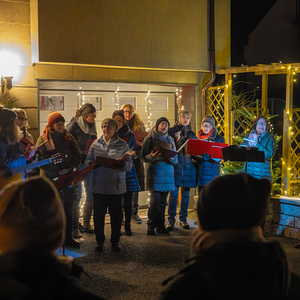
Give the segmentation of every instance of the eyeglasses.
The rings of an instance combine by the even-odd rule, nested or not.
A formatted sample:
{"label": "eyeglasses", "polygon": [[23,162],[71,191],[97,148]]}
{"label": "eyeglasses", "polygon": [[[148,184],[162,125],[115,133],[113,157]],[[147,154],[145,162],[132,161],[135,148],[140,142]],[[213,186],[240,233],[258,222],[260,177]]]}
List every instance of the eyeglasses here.
{"label": "eyeglasses", "polygon": [[110,129],[113,127],[110,125],[106,124],[102,126],[102,129]]}
{"label": "eyeglasses", "polygon": [[27,118],[20,117],[16,118],[20,121],[27,121]]}
{"label": "eyeglasses", "polygon": [[127,110],[122,112],[124,112],[124,114],[131,114],[133,113],[129,110],[130,111]]}
{"label": "eyeglasses", "polygon": [[205,128],[209,128],[213,126],[209,124],[210,125],[203,124],[202,127]]}
{"label": "eyeglasses", "polygon": [[257,122],[257,125],[261,125],[266,126],[267,123],[265,122]]}

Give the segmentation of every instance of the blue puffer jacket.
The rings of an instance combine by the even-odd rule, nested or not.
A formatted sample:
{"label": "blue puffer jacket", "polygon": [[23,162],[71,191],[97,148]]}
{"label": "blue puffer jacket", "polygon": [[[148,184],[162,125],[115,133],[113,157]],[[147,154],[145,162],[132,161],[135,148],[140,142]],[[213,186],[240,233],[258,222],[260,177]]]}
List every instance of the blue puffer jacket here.
{"label": "blue puffer jacket", "polygon": [[[197,184],[196,179],[196,167],[193,163],[190,155],[187,154],[187,146],[183,146],[185,147],[178,153],[178,163],[174,165],[175,177],[175,185],[179,187],[183,187],[192,188],[196,187]],[[197,139],[196,134],[192,131],[190,126],[184,126],[176,124],[176,125],[170,128],[169,133],[175,141],[176,149],[178,149],[189,139]],[[180,138],[177,142],[174,134],[180,130],[181,134]]]}
{"label": "blue puffer jacket", "polygon": [[[257,144],[253,147],[257,147],[259,151],[264,151],[265,155],[265,163],[259,162],[248,162],[247,165],[247,173],[254,177],[258,179],[262,179],[264,178],[268,179],[272,182],[272,171],[271,160],[274,154],[275,154],[276,144],[275,136],[267,131],[265,131],[260,137]],[[248,143],[245,139],[242,145],[247,145]],[[252,133],[257,133],[256,130],[253,130]],[[244,170],[245,172],[245,168],[244,166]]]}
{"label": "blue puffer jacket", "polygon": [[[198,178],[198,185],[200,186],[204,186],[209,183],[212,179],[220,175],[220,163],[212,159],[208,159],[210,160],[203,160],[200,165],[199,167]],[[217,129],[215,127],[211,130],[214,130],[212,134],[205,140],[214,142],[223,143],[225,142],[224,138],[217,133]]]}
{"label": "blue puffer jacket", "polygon": [[[126,172],[130,170],[133,166],[132,159],[130,155],[125,161],[125,166],[120,169],[114,169],[108,168],[101,166],[97,169],[93,169],[92,171],[89,189],[90,189],[92,193],[113,195],[117,195],[126,193]],[[120,159],[129,149],[129,148],[126,142],[116,137],[111,139],[109,145],[106,144],[102,136],[93,142],[90,148],[87,156],[85,161],[85,165],[87,166],[94,162],[97,156],[107,157],[115,159]]]}
{"label": "blue puffer jacket", "polygon": [[[125,124],[122,128],[118,130],[117,135],[118,133],[119,138],[123,139],[124,138],[128,138],[128,142],[127,143],[129,148],[132,148],[134,145],[134,149],[133,149],[136,153],[136,157],[138,157],[138,150],[134,133],[130,130],[127,124]],[[127,192],[131,192],[140,191],[136,170],[134,164],[132,168],[132,169],[126,172],[126,186]]]}
{"label": "blue puffer jacket", "polygon": [[141,158],[146,164],[146,190],[162,192],[166,192],[175,190],[174,169],[173,164],[176,164],[178,161],[177,155],[172,159],[168,159],[162,156],[158,156],[157,158],[152,158],[151,151],[160,145],[166,148],[176,151],[175,143],[172,137],[168,133],[162,134],[156,130],[151,132],[144,140],[142,148]]}

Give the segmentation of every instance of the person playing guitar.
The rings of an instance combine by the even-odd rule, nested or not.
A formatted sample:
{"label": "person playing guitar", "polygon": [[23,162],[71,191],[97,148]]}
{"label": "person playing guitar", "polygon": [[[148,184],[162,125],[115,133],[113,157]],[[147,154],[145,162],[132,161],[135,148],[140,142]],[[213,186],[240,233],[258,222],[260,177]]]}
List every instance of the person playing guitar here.
{"label": "person playing guitar", "polygon": [[[28,148],[24,151],[20,142],[19,128],[16,123],[17,123],[17,117],[16,113],[9,109],[0,106],[0,168],[2,171],[9,168],[13,168],[26,165],[26,162],[30,160],[34,156],[35,152],[35,147]],[[19,177],[15,175],[11,180],[6,180],[6,184],[13,180],[22,180],[23,176],[21,173]]]}

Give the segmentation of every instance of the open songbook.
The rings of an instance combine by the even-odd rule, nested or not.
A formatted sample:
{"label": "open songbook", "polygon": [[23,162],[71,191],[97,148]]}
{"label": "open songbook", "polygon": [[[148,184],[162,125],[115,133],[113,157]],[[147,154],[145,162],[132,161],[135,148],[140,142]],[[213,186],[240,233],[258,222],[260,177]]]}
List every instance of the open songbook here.
{"label": "open songbook", "polygon": [[120,159],[114,159],[109,157],[97,156],[95,162],[100,164],[101,166],[114,169],[120,169],[114,166],[116,164],[122,163],[121,162],[126,160],[131,154],[133,150],[134,146],[128,150]]}

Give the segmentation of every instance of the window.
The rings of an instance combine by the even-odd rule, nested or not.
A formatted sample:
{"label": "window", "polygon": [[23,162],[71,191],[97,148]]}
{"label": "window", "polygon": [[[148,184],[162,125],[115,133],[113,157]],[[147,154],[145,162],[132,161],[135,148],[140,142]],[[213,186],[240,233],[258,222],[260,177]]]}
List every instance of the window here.
{"label": "window", "polygon": [[40,96],[40,110],[43,111],[63,111],[65,108],[65,96],[52,96],[48,95],[50,96]]}
{"label": "window", "polygon": [[150,100],[152,101],[151,108],[154,111],[167,111],[168,109],[168,97],[160,96],[150,96]]}
{"label": "window", "polygon": [[101,111],[102,109],[102,103],[103,97],[99,95],[92,95],[84,94],[80,94],[78,97],[79,106],[81,106],[86,103],[90,103],[95,107],[97,111]]}

